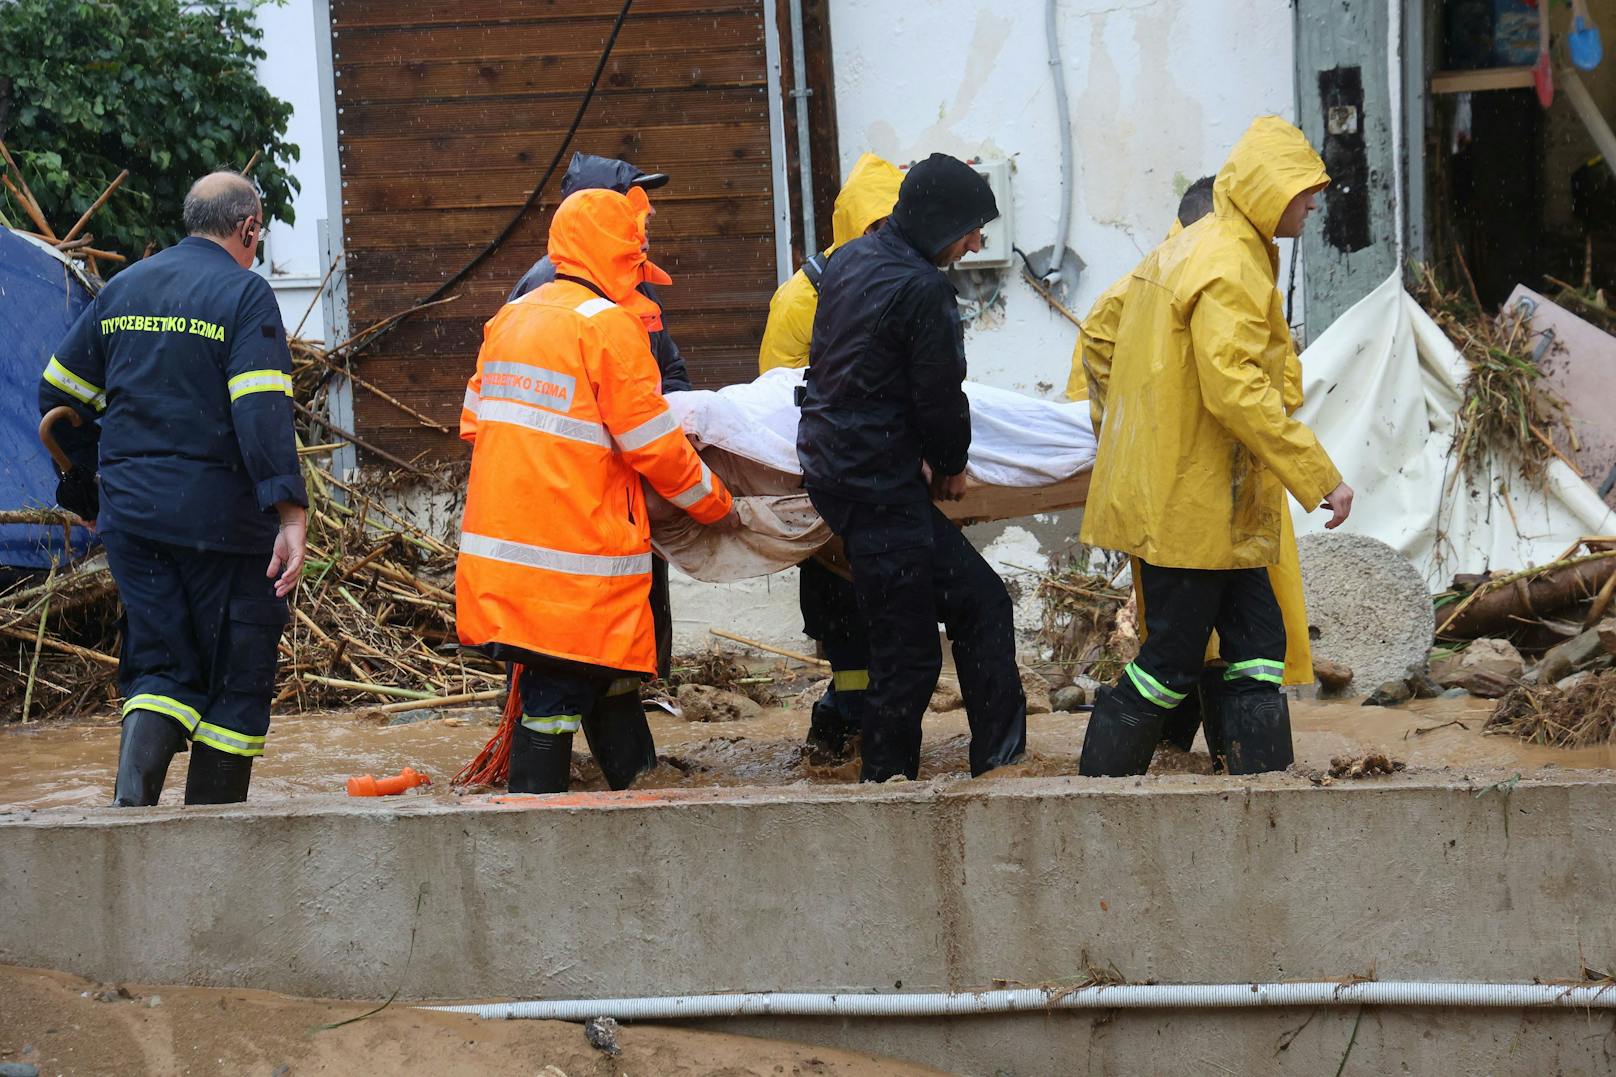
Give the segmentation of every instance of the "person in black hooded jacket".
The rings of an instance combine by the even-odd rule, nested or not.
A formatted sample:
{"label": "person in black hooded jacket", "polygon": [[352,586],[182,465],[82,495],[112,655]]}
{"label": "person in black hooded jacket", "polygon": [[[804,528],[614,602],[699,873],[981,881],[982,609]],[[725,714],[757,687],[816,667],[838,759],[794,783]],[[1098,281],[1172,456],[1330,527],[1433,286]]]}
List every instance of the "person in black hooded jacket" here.
{"label": "person in black hooded jacket", "polygon": [[1025,702],[1015,658],[1011,601],[1000,578],[932,501],[960,499],[971,436],[969,406],[962,388],[966,367],[956,293],[941,269],[982,246],[981,227],[999,215],[992,192],[978,172],[953,157],[936,153],[908,170],[891,217],[879,230],[842,246],[830,261],[821,280],[797,441],[806,489],[817,510],[843,542],[871,643],[860,780],[883,781],[898,774],[917,777],[923,713],[941,670],[936,623],[947,626],[971,731],[970,763],[973,776],[1017,761],[1025,750]]}

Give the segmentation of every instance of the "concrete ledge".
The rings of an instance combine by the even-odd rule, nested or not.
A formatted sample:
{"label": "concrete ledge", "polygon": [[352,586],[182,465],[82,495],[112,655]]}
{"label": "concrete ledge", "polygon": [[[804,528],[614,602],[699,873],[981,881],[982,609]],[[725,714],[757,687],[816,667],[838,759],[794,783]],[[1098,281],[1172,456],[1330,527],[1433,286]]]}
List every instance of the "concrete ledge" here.
{"label": "concrete ledge", "polygon": [[[1096,966],[1137,981],[1204,982],[1325,978],[1372,973],[1383,979],[1516,981],[1576,977],[1584,959],[1602,969],[1615,962],[1616,783],[1572,774],[1478,794],[1478,785],[1405,780],[1314,788],[1287,778],[1239,786],[1221,778],[1120,781],[1050,779],[849,789],[695,790],[203,809],[0,815],[0,962],[56,968],[103,980],[243,985],[314,996],[445,998],[630,995],[773,989],[933,989],[1081,981]],[[1072,1050],[1102,1034],[1091,1015],[951,1021],[945,1038],[925,1022],[888,1023],[873,1041],[841,1022],[742,1023],[738,1028],[860,1046],[968,1070],[1014,1062],[1033,1074],[1053,1042]],[[1103,1025],[1142,1050],[1172,1025],[1216,1040],[1235,1028],[1269,1029],[1282,1016],[1129,1015]],[[1575,1020],[1582,1040],[1598,1031],[1585,1016],[1508,1013],[1487,1018],[1557,1037]],[[1467,1015],[1451,1015],[1454,1034],[1482,1044]],[[994,1054],[1017,1035],[1035,1035],[1027,1050]],[[1416,1029],[1405,1017],[1376,1017],[1377,1027]]]}

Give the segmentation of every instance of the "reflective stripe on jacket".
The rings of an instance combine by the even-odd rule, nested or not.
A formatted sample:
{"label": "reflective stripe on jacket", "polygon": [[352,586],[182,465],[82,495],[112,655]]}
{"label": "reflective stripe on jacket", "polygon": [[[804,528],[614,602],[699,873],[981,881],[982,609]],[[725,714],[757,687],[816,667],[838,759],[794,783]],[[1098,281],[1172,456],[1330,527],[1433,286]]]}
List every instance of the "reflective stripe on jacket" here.
{"label": "reflective stripe on jacket", "polygon": [[[578,283],[559,279],[504,307],[490,322],[463,404],[461,432],[474,445],[456,579],[458,632],[469,646],[498,642],[565,659],[651,674],[656,668],[654,629],[648,602],[651,566],[649,527],[641,478],[701,523],[715,522],[731,510],[730,494],[702,463],[658,391],[658,373],[643,326],[632,313]],[[610,296],[632,291],[639,278],[638,263],[619,252],[597,248],[614,243],[626,197],[591,189],[571,196],[572,215],[594,214],[589,234],[569,237],[598,249],[560,265],[563,272],[594,281]],[[552,255],[564,249],[569,223],[559,208],[551,234]]]}

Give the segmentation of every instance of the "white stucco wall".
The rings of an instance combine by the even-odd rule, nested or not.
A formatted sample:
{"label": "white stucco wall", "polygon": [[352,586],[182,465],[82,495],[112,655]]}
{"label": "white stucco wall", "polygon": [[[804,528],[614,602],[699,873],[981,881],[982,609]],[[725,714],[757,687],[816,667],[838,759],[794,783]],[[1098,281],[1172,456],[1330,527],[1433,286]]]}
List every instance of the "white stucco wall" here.
{"label": "white stucco wall", "polygon": [[[294,106],[286,140],[298,146],[302,155],[289,169],[302,186],[293,199],[295,223],[273,222],[264,247],[264,260],[260,270],[274,286],[288,330],[293,330],[308,311],[326,267],[320,254],[316,223],[327,215],[324,150],[312,0],[287,0],[283,5],[267,4],[256,10],[267,58],[258,64],[258,79],[270,93]],[[304,337],[320,341],[324,337],[322,310],[317,303],[301,329]]]}
{"label": "white stucco wall", "polygon": [[[1184,185],[1215,170],[1254,116],[1271,112],[1294,118],[1291,11],[1287,0],[1060,0],[1058,30],[1074,134],[1074,177],[1069,245],[1088,265],[1067,305],[1081,316],[1104,289],[1158,242],[1170,225]],[[974,0],[830,0],[842,173],[865,151],[905,164],[938,150],[955,156],[1011,159],[1015,244],[1029,253],[1053,243],[1061,194],[1058,127],[1041,2]],[[1021,280],[1019,265],[1005,273],[1002,314],[991,312],[967,330],[971,378],[1037,395],[1059,395],[1065,385],[1077,329]]]}

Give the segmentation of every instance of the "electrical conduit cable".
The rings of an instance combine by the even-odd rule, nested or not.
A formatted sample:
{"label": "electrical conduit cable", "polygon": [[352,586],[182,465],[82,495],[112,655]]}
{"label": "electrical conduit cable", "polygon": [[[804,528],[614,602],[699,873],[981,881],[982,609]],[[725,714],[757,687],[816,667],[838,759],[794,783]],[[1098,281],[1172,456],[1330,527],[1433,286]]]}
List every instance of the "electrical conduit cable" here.
{"label": "electrical conduit cable", "polygon": [[604,1015],[621,1020],[657,1020],[752,1016],[917,1017],[954,1016],[1050,1010],[1135,1009],[1213,1009],[1340,1006],[1412,1006],[1419,1007],[1616,1009],[1616,988],[1578,985],[1422,982],[1310,982],[1164,985],[1094,985],[1064,990],[1049,988],[992,990],[979,992],[882,994],[858,992],[813,993],[775,992],[510,1002],[506,1003],[425,1006],[421,1009],[468,1014],[491,1019],[539,1019],[580,1021]]}
{"label": "electrical conduit cable", "polygon": [[1061,187],[1055,240],[1043,281],[1047,285],[1059,285],[1065,278],[1065,252],[1068,241],[1073,194],[1073,144],[1064,71],[1057,34],[1057,0],[1046,0],[1045,23],[1048,58],[1054,87],[1061,160]]}

